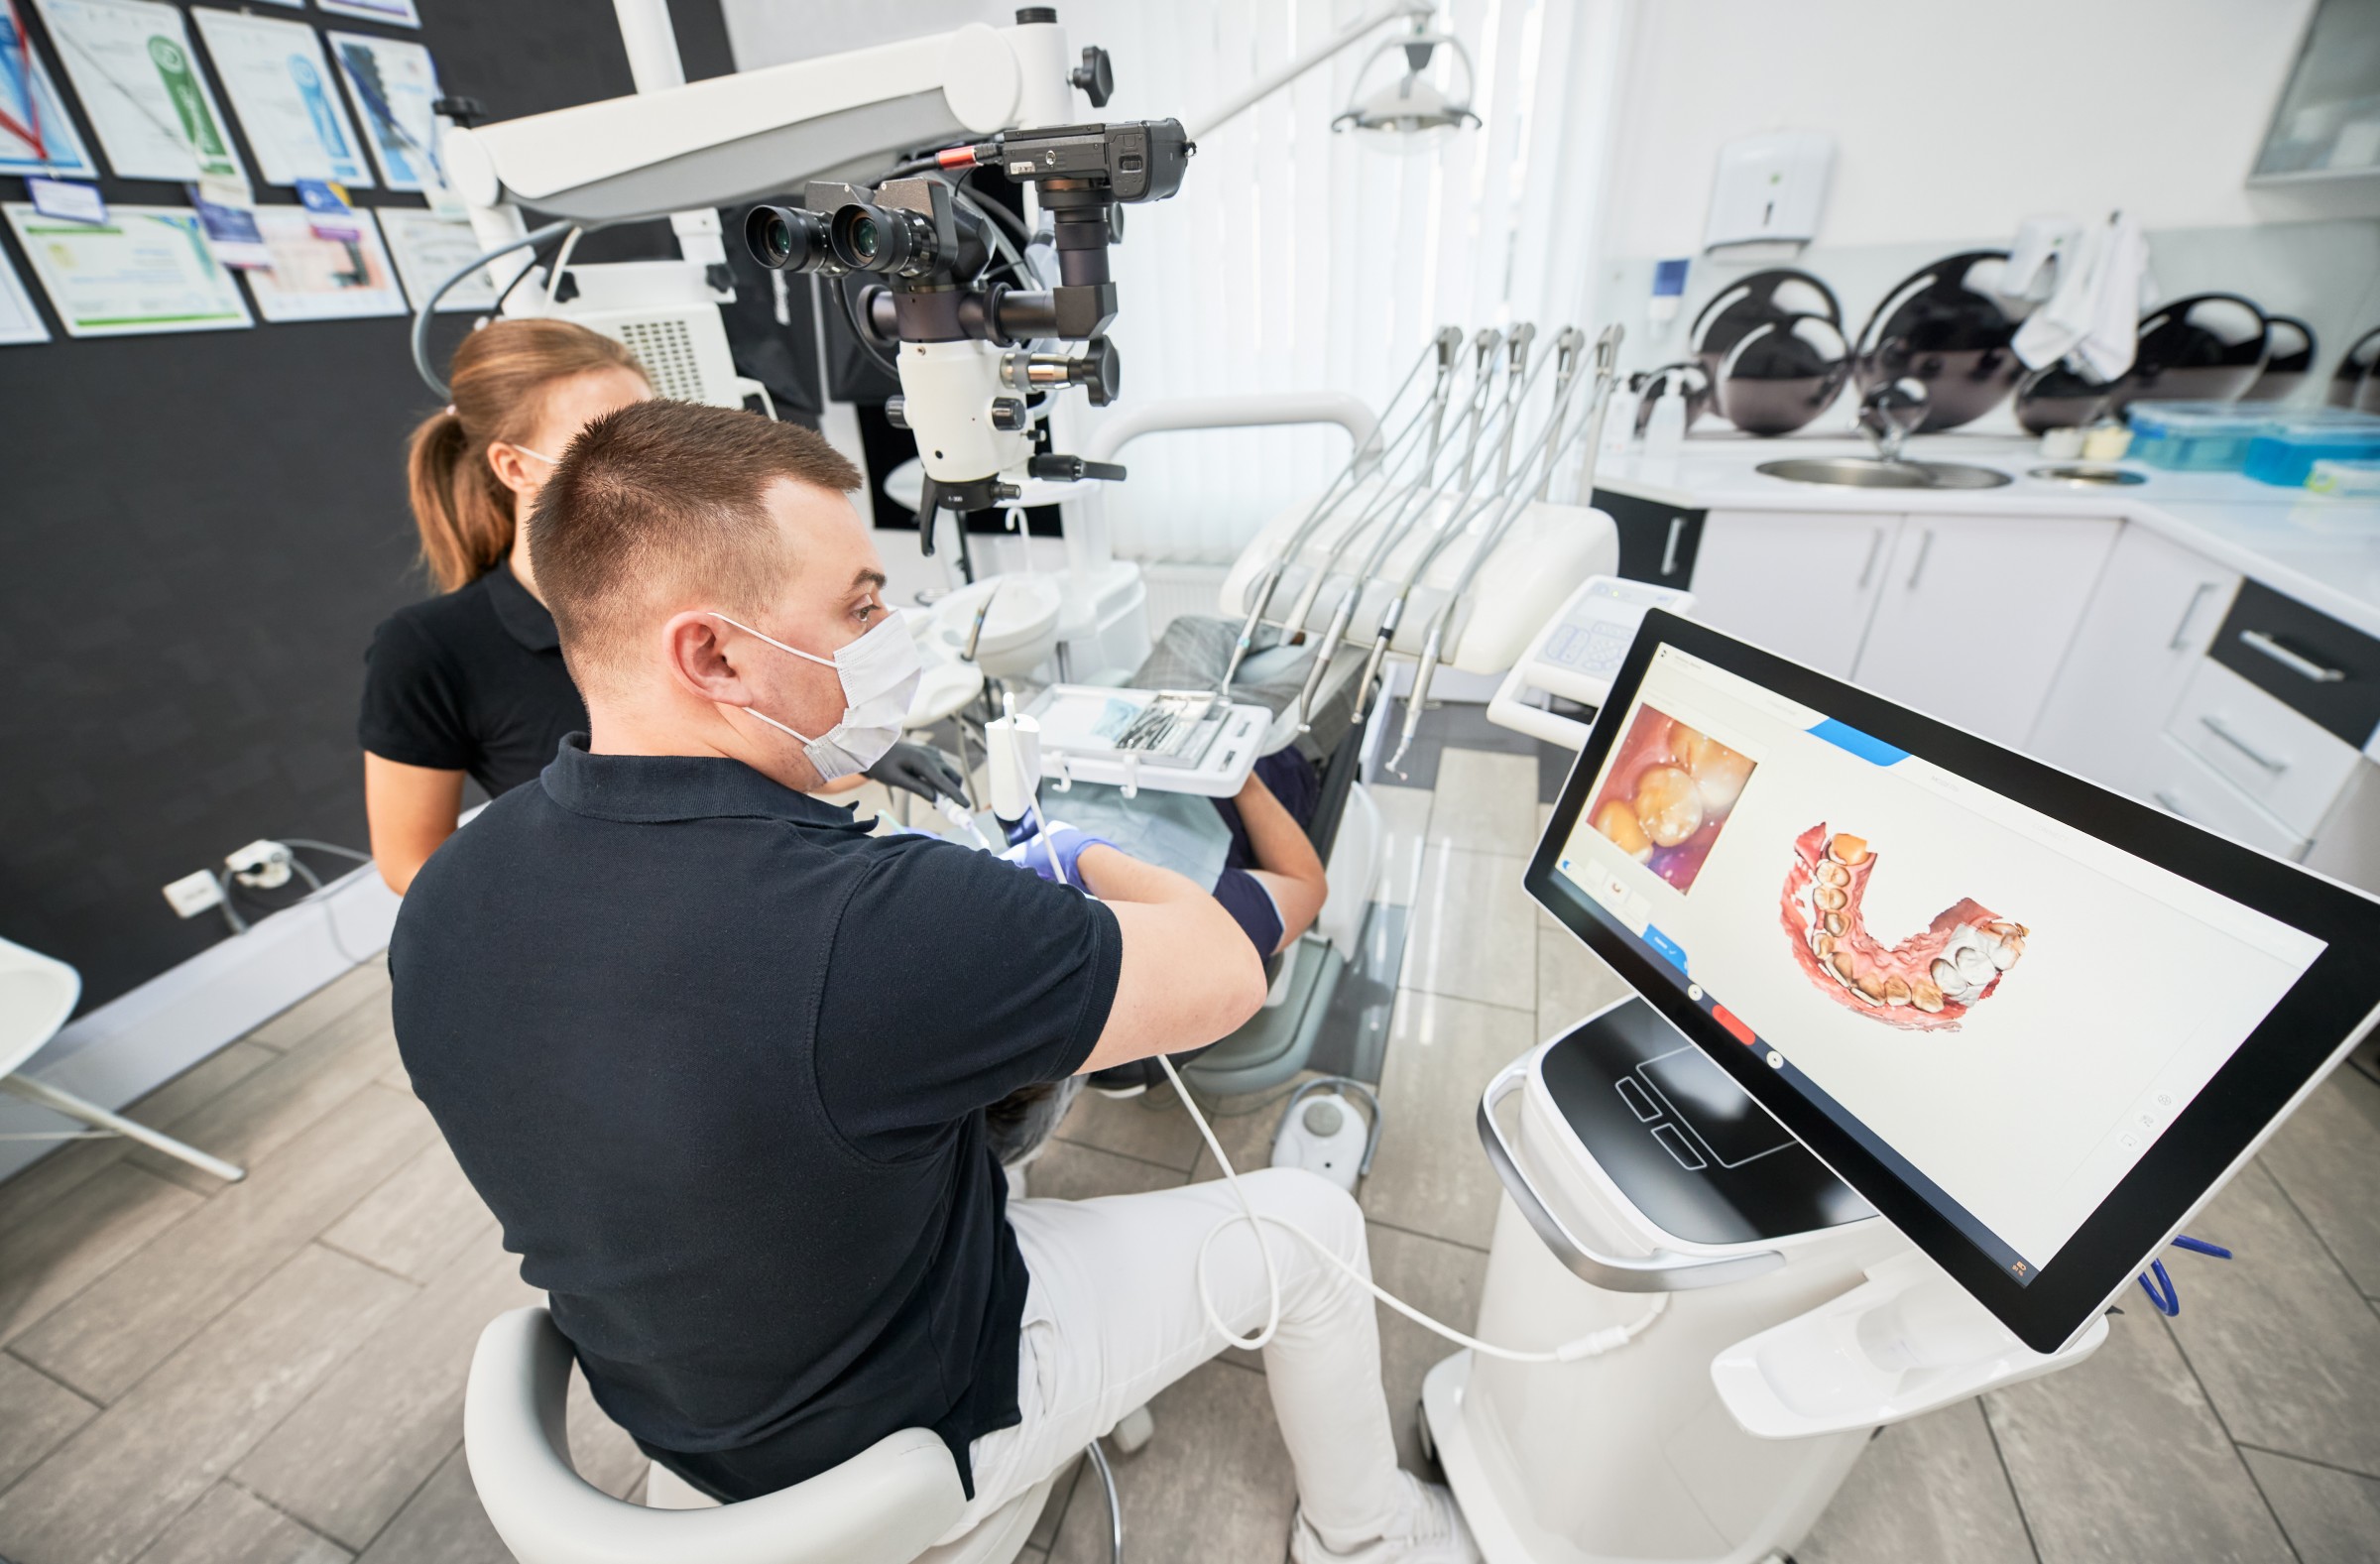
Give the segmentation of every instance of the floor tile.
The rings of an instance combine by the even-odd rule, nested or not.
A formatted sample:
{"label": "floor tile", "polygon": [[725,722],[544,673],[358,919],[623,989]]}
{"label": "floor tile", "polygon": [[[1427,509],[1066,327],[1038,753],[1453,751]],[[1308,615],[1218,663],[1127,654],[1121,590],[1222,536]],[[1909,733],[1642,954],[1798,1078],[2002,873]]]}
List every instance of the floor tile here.
{"label": "floor tile", "polygon": [[[1416,1308],[1457,1329],[1470,1332],[1475,1325],[1488,1257],[1482,1251],[1374,1225],[1368,1238],[1374,1282]],[[1375,1304],[1381,1349],[1381,1378],[1401,1464],[1409,1471],[1427,1471],[1417,1435],[1416,1414],[1423,1378],[1435,1365],[1457,1350],[1454,1345],[1382,1304]]]}
{"label": "floor tile", "polygon": [[416,1281],[426,1281],[443,1268],[471,1239],[487,1230],[493,1216],[470,1184],[443,1141],[438,1139],[424,1147],[321,1235],[324,1243]]}
{"label": "floor tile", "polygon": [[2339,1471],[2249,1448],[2242,1453],[2303,1564],[2366,1564],[2380,1554],[2380,1478]]}
{"label": "floor tile", "polygon": [[1540,1041],[1572,1025],[1586,1016],[1635,992],[1616,972],[1567,930],[1557,928],[1538,931],[1536,1018]]}
{"label": "floor tile", "polygon": [[[1096,1490],[1097,1476],[1088,1473],[1084,1460],[1079,1456],[1058,1476],[1027,1539],[1028,1555],[1036,1550],[1044,1554],[1054,1539],[1078,1482],[1088,1481]],[[1104,1504],[1104,1494],[1092,1494],[1087,1489],[1086,1494],[1095,1503]],[[1111,1452],[1111,1460],[1120,1458]]]}
{"label": "floor tile", "polygon": [[349,1551],[312,1532],[242,1490],[219,1482],[170,1526],[150,1548],[138,1555],[138,1564],[348,1564]]}
{"label": "floor tile", "polygon": [[1201,1150],[1200,1137],[1168,1085],[1161,1085],[1133,1098],[1114,1099],[1088,1088],[1079,1094],[1055,1133],[1063,1141],[1156,1163],[1187,1172]]}
{"label": "floor tile", "polygon": [[80,1396],[12,1356],[0,1352],[0,1491],[4,1491],[100,1411],[96,1404]]}
{"label": "floor tile", "polygon": [[1381,814],[1387,840],[1380,879],[1373,892],[1373,900],[1400,906],[1410,906],[1418,889],[1433,797],[1429,790],[1383,782],[1367,785]]}
{"label": "floor tile", "polygon": [[1885,1430],[1867,1446],[1850,1476],[1794,1555],[1799,1564],[2031,1564],[2035,1556],[1979,1402],[1971,1399]]}
{"label": "floor tile", "polygon": [[[1288,1101],[1298,1086],[1316,1077],[1316,1072],[1306,1071],[1272,1091],[1247,1097],[1213,1100],[1204,1105],[1219,1143],[1237,1171],[1247,1171],[1270,1165],[1272,1143]],[[1221,1171],[1202,1142],[1189,1179],[1191,1183],[1221,1178]]]}
{"label": "floor tile", "polygon": [[2380,1086],[2351,1068],[2341,1068],[2284,1125],[2259,1157],[2364,1294],[2380,1298],[2380,1203],[2372,1195],[2380,1186]]}
{"label": "floor tile", "polygon": [[514,1558],[488,1520],[471,1482],[465,1457],[459,1444],[359,1560],[359,1564],[515,1564]]}
{"label": "floor tile", "polygon": [[1534,905],[1520,883],[1526,860],[1518,857],[1473,852],[1434,842],[1429,849],[1406,948],[1402,987],[1530,1011],[1535,1005],[1536,946]]}
{"label": "floor tile", "polygon": [[2292,1557],[2287,1543],[2167,1330],[2153,1313],[2136,1310],[2112,1321],[2109,1341],[2090,1359],[2057,1374],[1989,1393],[1986,1409],[2044,1564],[2092,1561],[2150,1564],[2280,1564]]}
{"label": "floor tile", "polygon": [[247,1036],[251,1041],[280,1051],[309,1042],[327,1026],[366,1003],[385,1003],[389,985],[385,957],[377,957],[354,968],[253,1029]]}
{"label": "floor tile", "polygon": [[2239,1258],[2229,1263],[2182,1254],[2168,1260],[2184,1303],[2171,1328],[2234,1440],[2380,1475],[2380,1321],[2263,1168],[2251,1164],[2190,1224],[2194,1235],[2227,1247]]}
{"label": "floor tile", "polygon": [[41,1322],[55,1307],[93,1283],[203,1203],[199,1194],[119,1159],[69,1188],[41,1209],[23,1213],[0,1229],[0,1343],[10,1340]]}
{"label": "floor tile", "polygon": [[1362,1204],[1373,1221],[1482,1249],[1488,1244],[1500,1187],[1477,1140],[1476,1114],[1481,1095],[1493,1075],[1534,1043],[1534,1014],[1408,991],[1400,994],[1382,1085],[1382,1128],[1372,1172],[1361,1191]]}
{"label": "floor tile", "polygon": [[89,1396],[110,1402],[265,1277],[433,1137],[435,1130],[421,1106],[378,1086],[358,1092],[236,1185],[229,1186],[17,1340],[13,1350]]}
{"label": "floor tile", "polygon": [[[1157,1431],[1151,1443],[1135,1455],[1114,1459],[1125,1521],[1127,1554],[1132,1564],[1270,1564],[1283,1557],[1295,1499],[1294,1484],[1262,1377],[1223,1363],[1209,1363],[1166,1389],[1149,1404]],[[1063,1564],[1105,1564],[1109,1556],[1105,1495],[1088,1479],[1069,1503],[1050,1556]]]}
{"label": "floor tile", "polygon": [[368,1544],[437,1467],[462,1432],[462,1398],[471,1354],[484,1325],[506,1310],[540,1301],[540,1294],[519,1279],[516,1258],[500,1249],[493,1223],[483,1221],[480,1239],[424,1287],[403,1302],[363,1346],[334,1371],[232,1471],[236,1481],[312,1527],[356,1549]]}
{"label": "floor tile", "polygon": [[156,1373],[83,1428],[68,1443],[0,1500],[0,1553],[21,1564],[119,1564],[136,1556],[300,1400],[412,1291],[408,1283],[316,1246],[308,1246],[210,1325]]}
{"label": "floor tile", "polygon": [[1476,851],[1525,857],[1532,852],[1537,838],[1536,766],[1531,756],[1450,747],[1442,753],[1428,825],[1428,840]]}
{"label": "floor tile", "polygon": [[1075,1200],[1178,1186],[1186,1180],[1183,1172],[1171,1168],[1065,1141],[1052,1141],[1042,1155],[1030,1164],[1026,1172],[1028,1197]]}
{"label": "floor tile", "polygon": [[[250,1169],[315,1123],[382,1073],[393,1045],[385,994],[368,994],[363,1001],[293,1045],[285,1054],[197,1108],[160,1127],[188,1143]],[[142,1146],[127,1153],[130,1160],[208,1193],[223,1186],[219,1180],[163,1153]]]}

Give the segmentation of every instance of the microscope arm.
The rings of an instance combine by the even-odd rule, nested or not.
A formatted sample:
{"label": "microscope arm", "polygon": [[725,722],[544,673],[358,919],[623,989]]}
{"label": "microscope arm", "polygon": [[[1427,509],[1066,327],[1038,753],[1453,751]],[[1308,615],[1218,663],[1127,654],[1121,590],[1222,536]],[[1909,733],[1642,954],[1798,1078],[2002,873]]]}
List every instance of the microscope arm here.
{"label": "microscope arm", "polygon": [[1000,29],[974,23],[958,30],[446,133],[441,150],[449,177],[463,200],[481,212],[510,204],[589,223],[723,205],[802,186],[808,180],[879,170],[898,150],[1022,125],[1064,123],[1070,111],[1063,32],[1053,24],[1026,24]]}

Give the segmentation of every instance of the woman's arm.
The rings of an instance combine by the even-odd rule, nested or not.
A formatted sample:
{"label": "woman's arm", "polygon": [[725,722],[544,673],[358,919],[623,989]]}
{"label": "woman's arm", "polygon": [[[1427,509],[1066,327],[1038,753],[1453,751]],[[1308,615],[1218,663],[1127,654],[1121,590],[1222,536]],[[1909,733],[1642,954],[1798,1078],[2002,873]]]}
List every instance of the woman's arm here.
{"label": "woman's arm", "polygon": [[395,762],[367,751],[364,756],[367,814],[370,842],[378,872],[391,889],[402,897],[427,858],[457,829],[464,777],[463,772],[417,767]]}

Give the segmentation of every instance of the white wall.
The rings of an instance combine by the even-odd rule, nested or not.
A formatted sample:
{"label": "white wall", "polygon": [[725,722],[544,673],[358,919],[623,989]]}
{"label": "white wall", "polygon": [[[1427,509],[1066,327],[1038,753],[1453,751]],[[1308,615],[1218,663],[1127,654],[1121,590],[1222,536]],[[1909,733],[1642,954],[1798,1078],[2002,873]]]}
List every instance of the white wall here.
{"label": "white wall", "polygon": [[1837,137],[1838,157],[1819,244],[1842,247],[2009,233],[2027,215],[2064,211],[2088,219],[2122,205],[2148,228],[2220,227],[2290,216],[2351,215],[2312,199],[2243,189],[2314,0],[1636,0],[1606,255],[1688,256],[1698,253],[1717,153],[1730,139],[1767,129],[1822,129]]}

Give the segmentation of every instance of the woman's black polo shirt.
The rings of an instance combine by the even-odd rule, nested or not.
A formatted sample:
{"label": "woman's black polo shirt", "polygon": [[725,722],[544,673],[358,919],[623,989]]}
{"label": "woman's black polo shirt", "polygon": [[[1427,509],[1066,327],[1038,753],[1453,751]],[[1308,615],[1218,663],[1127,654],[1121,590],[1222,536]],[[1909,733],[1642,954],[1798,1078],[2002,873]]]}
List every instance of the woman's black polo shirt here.
{"label": "woman's black polo shirt", "polygon": [[811,1477],[903,1426],[930,1426],[946,1440],[972,1493],[968,1441],[1016,1422],[1017,1352],[1027,1272],[1005,1216],[1006,1180],[986,1146],[983,1109],[1025,1084],[1063,1079],[1082,1065],[1106,1023],[1118,981],[1122,935],[1106,906],[977,851],[923,836],[870,837],[846,809],[814,801],[730,759],[592,756],[574,735],[536,784],[503,795],[434,854],[405,899],[390,948],[396,1033],[412,1081],[580,1357],[599,1404],[658,1458],[719,1498],[744,1499]]}
{"label": "woman's black polo shirt", "polygon": [[365,751],[405,765],[467,773],[492,798],[536,778],[553,758],[563,736],[589,726],[583,702],[564,664],[555,625],[547,610],[501,561],[465,587],[401,609],[378,627],[370,650],[358,739]]}

